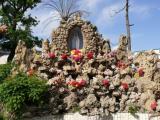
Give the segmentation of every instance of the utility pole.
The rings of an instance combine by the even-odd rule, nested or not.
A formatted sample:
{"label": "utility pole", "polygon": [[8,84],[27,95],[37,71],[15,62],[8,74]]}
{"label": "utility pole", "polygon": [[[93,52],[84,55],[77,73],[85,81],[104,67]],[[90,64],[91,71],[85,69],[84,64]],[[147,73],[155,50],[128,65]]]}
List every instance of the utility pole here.
{"label": "utility pole", "polygon": [[125,0],[125,6],[124,4],[123,8],[119,9],[121,10],[115,11],[115,14],[119,14],[120,12],[125,11],[125,18],[126,28],[128,43],[128,51],[131,51],[132,50],[131,39],[131,26],[135,25],[134,24],[130,24],[129,14],[130,0]]}
{"label": "utility pole", "polygon": [[130,27],[133,25],[130,25],[129,16],[129,0],[126,0],[125,12],[126,24],[127,35],[128,41],[128,49],[130,52],[132,48],[131,43],[131,34]]}

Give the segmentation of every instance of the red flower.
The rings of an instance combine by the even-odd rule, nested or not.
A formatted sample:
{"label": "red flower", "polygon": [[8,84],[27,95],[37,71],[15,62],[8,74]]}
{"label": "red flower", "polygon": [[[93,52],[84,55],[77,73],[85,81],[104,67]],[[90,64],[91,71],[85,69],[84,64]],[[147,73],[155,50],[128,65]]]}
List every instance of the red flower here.
{"label": "red flower", "polygon": [[151,108],[152,110],[156,110],[156,108],[158,105],[156,101],[153,101],[151,104]]}
{"label": "red flower", "polygon": [[94,53],[92,52],[88,52],[87,55],[88,60],[89,59],[93,59],[93,57]]}
{"label": "red flower", "polygon": [[127,83],[121,83],[121,85],[124,90],[128,90],[129,87]]}
{"label": "red flower", "polygon": [[79,89],[85,86],[86,85],[86,81],[84,80],[82,80],[78,82],[74,80],[70,81],[67,83],[67,84],[73,87],[79,88]]}
{"label": "red flower", "polygon": [[102,80],[102,84],[106,87],[109,87],[110,83],[109,84],[109,80]]}
{"label": "red flower", "polygon": [[123,69],[124,69],[128,66],[126,64],[121,61],[118,61],[117,63],[117,67]]}
{"label": "red flower", "polygon": [[49,58],[54,59],[56,57],[54,53],[52,53],[52,52],[48,54]]}
{"label": "red flower", "polygon": [[28,76],[32,76],[34,72],[33,69],[29,69],[27,72]]}
{"label": "red flower", "polygon": [[141,67],[138,71],[139,76],[142,77],[144,76],[144,72],[142,68]]}
{"label": "red flower", "polygon": [[66,54],[62,54],[61,57],[61,59],[66,60],[68,59],[68,56]]}

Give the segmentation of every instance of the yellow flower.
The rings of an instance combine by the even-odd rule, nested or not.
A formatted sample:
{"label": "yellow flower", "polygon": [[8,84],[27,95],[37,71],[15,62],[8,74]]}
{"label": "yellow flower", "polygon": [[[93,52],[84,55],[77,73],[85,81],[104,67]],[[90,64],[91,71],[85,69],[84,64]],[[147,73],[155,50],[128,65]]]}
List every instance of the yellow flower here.
{"label": "yellow flower", "polygon": [[39,59],[40,57],[40,55],[36,54],[35,57],[35,59]]}
{"label": "yellow flower", "polygon": [[137,73],[135,73],[134,78],[138,79],[139,78],[139,74]]}
{"label": "yellow flower", "polygon": [[75,54],[75,50],[72,50],[71,53],[73,56]]}

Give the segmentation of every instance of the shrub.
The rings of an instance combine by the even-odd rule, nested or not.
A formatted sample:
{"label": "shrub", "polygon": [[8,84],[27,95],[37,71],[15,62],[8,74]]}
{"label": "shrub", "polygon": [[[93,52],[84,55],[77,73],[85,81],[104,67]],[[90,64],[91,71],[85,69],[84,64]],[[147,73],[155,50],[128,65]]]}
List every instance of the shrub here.
{"label": "shrub", "polygon": [[130,103],[128,112],[132,114],[133,115],[134,115],[139,111],[139,107],[133,104],[131,104]]}
{"label": "shrub", "polygon": [[28,77],[27,75],[23,74],[19,74],[9,80],[7,80],[2,84],[0,86],[0,102],[2,102],[4,104],[5,108],[8,112],[14,113],[17,117],[21,116],[23,109],[29,102],[29,104],[40,105],[42,102],[43,104],[43,99],[46,92],[47,92],[48,88],[45,83],[44,81],[40,80],[35,76]]}
{"label": "shrub", "polygon": [[7,64],[0,65],[0,82],[1,82],[9,76],[12,68],[13,66],[13,65],[9,63]]}
{"label": "shrub", "polygon": [[0,120],[5,120],[5,119],[0,113]]}

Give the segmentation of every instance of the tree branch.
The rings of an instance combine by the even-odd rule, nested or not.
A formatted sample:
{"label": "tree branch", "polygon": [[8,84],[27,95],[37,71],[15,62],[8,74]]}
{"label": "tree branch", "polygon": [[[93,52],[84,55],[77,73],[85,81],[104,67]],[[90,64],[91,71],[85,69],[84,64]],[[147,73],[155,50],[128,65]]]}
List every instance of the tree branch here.
{"label": "tree branch", "polygon": [[115,14],[117,14],[123,11],[124,9],[125,11],[126,6],[124,6],[124,7],[117,11],[115,11]]}

